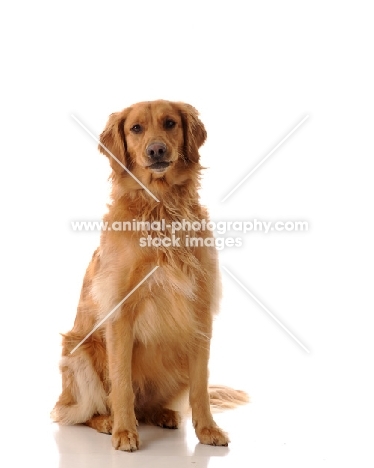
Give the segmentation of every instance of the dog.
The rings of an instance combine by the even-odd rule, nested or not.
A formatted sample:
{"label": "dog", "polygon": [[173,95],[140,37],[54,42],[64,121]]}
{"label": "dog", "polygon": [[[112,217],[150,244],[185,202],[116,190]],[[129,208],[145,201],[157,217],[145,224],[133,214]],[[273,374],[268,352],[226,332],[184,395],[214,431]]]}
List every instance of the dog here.
{"label": "dog", "polygon": [[[201,172],[199,149],[206,140],[207,133],[196,109],[190,104],[158,100],[138,103],[111,115],[100,137],[99,151],[109,158],[111,169],[111,201],[104,219],[107,226],[122,226],[140,222],[142,230],[108,229],[102,231],[99,249],[95,251],[85,274],[74,325],[71,331],[62,335],[62,356],[60,367],[62,378],[62,392],[51,414],[54,421],[64,424],[83,423],[101,432],[111,434],[113,448],[129,452],[136,451],[140,443],[136,425],[140,422],[176,429],[180,423],[183,401],[189,403],[196,435],[201,443],[226,447],[230,438],[215,424],[210,406],[235,406],[248,400],[246,393],[223,387],[208,387],[208,365],[213,318],[218,309],[220,294],[220,283],[217,250],[208,239],[212,233],[205,229],[192,230],[178,229],[178,242],[169,242],[176,233],[169,227],[208,220],[207,210],[200,205],[198,192]],[[162,231],[148,229],[161,221],[165,224]],[[202,239],[201,243],[190,241]]]}

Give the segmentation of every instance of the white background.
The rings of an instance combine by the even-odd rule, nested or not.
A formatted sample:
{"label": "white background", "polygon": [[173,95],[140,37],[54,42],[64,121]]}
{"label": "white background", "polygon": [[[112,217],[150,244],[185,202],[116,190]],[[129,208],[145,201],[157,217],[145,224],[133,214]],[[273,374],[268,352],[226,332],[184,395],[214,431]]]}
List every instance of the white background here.
{"label": "white background", "polygon": [[[372,467],[373,419],[373,163],[373,14],[370,1],[175,2],[159,0],[155,2],[19,2],[1,9],[2,70],[1,77],[1,216],[2,322],[2,400],[6,416],[5,435],[16,451],[38,443],[30,437],[39,421],[46,420],[59,392],[58,370],[59,332],[71,328],[83,275],[100,234],[72,232],[69,221],[80,219],[101,219],[107,199],[109,166],[91,138],[70,118],[73,112],[97,135],[101,132],[109,114],[138,101],[161,98],[188,102],[198,109],[209,133],[201,154],[206,167],[202,196],[214,219],[308,220],[310,227],[307,233],[246,234],[243,247],[223,250],[220,261],[311,350],[308,355],[223,271],[224,296],[212,346],[211,379],[215,382],[246,389],[253,401],[235,422],[236,433],[241,433],[248,466],[336,466],[340,463]],[[311,116],[224,204],[221,200],[305,115]],[[232,463],[227,456],[219,466]],[[50,450],[44,441],[39,450]]]}

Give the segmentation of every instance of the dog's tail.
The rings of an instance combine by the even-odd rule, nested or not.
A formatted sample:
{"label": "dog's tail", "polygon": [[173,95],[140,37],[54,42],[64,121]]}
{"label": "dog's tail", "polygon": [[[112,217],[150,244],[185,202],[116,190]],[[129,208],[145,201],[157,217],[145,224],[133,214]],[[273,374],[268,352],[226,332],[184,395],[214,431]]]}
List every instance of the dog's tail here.
{"label": "dog's tail", "polygon": [[210,403],[212,409],[217,411],[227,409],[232,409],[240,405],[244,404],[249,403],[250,399],[247,393],[241,390],[237,390],[224,386],[213,385],[209,385],[209,389]]}

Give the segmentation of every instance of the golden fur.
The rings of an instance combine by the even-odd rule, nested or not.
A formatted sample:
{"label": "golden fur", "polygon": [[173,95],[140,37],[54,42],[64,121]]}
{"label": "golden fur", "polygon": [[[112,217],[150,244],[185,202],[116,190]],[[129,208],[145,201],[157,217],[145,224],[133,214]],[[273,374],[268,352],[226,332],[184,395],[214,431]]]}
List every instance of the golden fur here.
{"label": "golden fur", "polygon": [[[181,420],[178,408],[187,394],[192,411],[192,418],[198,439],[204,444],[228,445],[228,436],[214,423],[209,405],[230,406],[247,400],[246,394],[222,387],[208,389],[208,364],[213,315],[217,311],[220,292],[216,247],[185,247],[186,235],[205,238],[211,235],[209,231],[179,231],[180,246],[140,247],[139,241],[144,235],[173,237],[168,227],[164,232],[147,232],[106,230],[102,232],[100,246],[94,253],[85,275],[73,330],[64,335],[61,365],[62,393],[52,413],[53,419],[62,424],[84,423],[102,432],[111,433],[114,448],[131,452],[139,448],[137,420],[175,429]],[[112,114],[100,138],[100,151],[108,157],[112,168],[112,201],[103,220],[109,223],[131,221],[158,221],[164,219],[167,224],[180,220],[199,221],[208,218],[205,208],[200,205],[198,194],[200,170],[199,149],[206,139],[206,132],[195,108],[187,104],[159,101],[137,103],[121,112]],[[72,354],[74,347],[156,266],[160,267]],[[153,161],[149,153],[153,143],[161,144],[160,157],[165,163],[165,168],[157,169],[150,167]],[[158,198],[159,203],[123,169],[124,165]]]}

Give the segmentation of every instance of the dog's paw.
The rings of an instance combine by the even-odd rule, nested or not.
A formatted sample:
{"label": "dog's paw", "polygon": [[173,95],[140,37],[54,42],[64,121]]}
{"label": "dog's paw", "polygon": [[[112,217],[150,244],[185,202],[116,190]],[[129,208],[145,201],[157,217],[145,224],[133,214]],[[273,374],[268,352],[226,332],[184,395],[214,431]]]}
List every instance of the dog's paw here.
{"label": "dog's paw", "polygon": [[101,433],[110,434],[112,434],[112,420],[111,416],[107,415],[98,415],[100,416],[95,416],[93,417],[85,423],[88,426],[96,430]]}
{"label": "dog's paw", "polygon": [[175,429],[177,429],[180,423],[181,419],[179,412],[175,411],[165,408],[163,408],[159,414],[157,416],[155,420],[155,424],[164,428]]}
{"label": "dog's paw", "polygon": [[117,450],[121,450],[131,452],[138,450],[140,445],[139,436],[136,431],[131,431],[125,430],[123,431],[119,431],[112,434],[112,443],[113,447]]}
{"label": "dog's paw", "polygon": [[217,426],[207,426],[200,429],[196,429],[196,434],[199,440],[203,444],[217,446],[227,446],[230,441],[227,434],[223,431]]}

